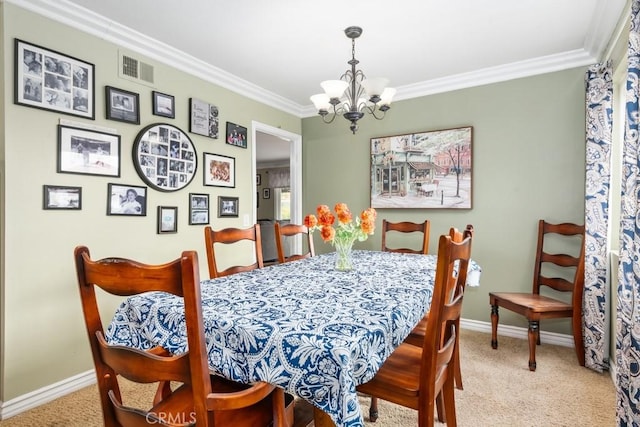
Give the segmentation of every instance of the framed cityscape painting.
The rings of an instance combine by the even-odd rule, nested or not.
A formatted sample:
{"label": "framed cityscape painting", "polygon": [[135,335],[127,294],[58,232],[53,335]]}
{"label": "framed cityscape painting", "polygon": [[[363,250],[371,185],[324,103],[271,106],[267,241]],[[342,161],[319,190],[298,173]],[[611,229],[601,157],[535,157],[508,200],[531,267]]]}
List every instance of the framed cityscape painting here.
{"label": "framed cityscape painting", "polygon": [[472,127],[456,128],[391,136],[371,138],[370,152],[371,166],[370,174],[371,190],[371,208],[468,209],[472,209]]}

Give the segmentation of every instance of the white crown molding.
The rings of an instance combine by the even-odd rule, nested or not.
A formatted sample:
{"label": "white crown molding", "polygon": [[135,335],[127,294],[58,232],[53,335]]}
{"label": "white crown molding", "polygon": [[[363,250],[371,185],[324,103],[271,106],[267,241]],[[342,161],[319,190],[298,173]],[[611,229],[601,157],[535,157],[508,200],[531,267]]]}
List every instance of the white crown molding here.
{"label": "white crown molding", "polygon": [[[303,106],[211,65],[205,63],[174,48],[103,17],[65,0],[3,0],[5,1],[119,45],[125,48],[171,66],[242,95],[301,118],[315,116],[317,113],[312,105]],[[619,17],[605,7],[606,0],[599,0],[592,26],[593,30],[585,41],[585,48],[559,54],[551,55],[480,70],[426,81],[397,88],[396,100],[403,100],[541,74],[592,64],[605,49]]]}

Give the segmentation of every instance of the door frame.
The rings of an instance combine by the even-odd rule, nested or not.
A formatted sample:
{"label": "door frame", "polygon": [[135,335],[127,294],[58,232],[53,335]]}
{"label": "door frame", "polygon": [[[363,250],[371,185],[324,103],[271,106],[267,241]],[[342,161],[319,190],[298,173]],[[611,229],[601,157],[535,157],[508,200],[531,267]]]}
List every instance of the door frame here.
{"label": "door frame", "polygon": [[[272,135],[283,139],[289,141],[289,156],[290,178],[291,204],[291,223],[298,224],[302,224],[302,136],[285,130],[262,123],[256,121],[252,121],[252,176],[255,177],[257,172],[256,145],[259,143],[257,139],[257,133],[259,132]],[[256,224],[257,220],[257,187],[256,180],[253,178],[253,213],[252,224]],[[294,239],[292,250],[300,250],[301,246],[301,239]]]}

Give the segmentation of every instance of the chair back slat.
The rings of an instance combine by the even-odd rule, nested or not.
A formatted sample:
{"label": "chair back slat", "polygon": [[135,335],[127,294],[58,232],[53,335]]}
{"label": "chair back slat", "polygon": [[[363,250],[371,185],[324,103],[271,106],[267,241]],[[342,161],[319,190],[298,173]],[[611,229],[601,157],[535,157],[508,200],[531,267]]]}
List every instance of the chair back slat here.
{"label": "chair back slat", "polygon": [[[316,255],[315,253],[312,236],[308,229],[305,225],[295,224],[282,224],[276,222],[274,226],[275,235],[278,258],[278,262],[281,263],[308,258]],[[297,235],[302,235],[306,246],[306,251],[298,254],[291,254],[287,256],[284,246],[284,238],[290,238]]]}
{"label": "chair back slat", "polygon": [[[382,251],[405,253],[426,254],[428,253],[429,241],[430,223],[428,219],[421,223],[417,223],[405,221],[396,223],[383,220],[382,231]],[[406,234],[413,233],[421,233],[422,235],[420,240],[421,244],[419,249],[415,249],[403,247],[391,247],[388,241],[387,233],[394,232]]]}
{"label": "chair back slat", "polygon": [[[205,240],[210,278],[222,277],[241,272],[248,271],[258,268],[263,268],[264,264],[263,259],[260,228],[260,224],[254,224],[253,226],[245,229],[235,228],[227,228],[220,230],[214,230],[209,226],[204,227]],[[216,258],[216,249],[217,245],[229,245],[243,241],[251,241],[254,248],[254,258],[255,262],[247,265],[234,265],[225,269],[221,269]]]}

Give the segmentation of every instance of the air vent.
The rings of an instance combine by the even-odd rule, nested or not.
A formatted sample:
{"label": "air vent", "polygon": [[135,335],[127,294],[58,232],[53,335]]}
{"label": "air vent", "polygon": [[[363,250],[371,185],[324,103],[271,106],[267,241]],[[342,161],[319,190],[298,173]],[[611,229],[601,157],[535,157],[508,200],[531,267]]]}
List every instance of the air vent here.
{"label": "air vent", "polygon": [[154,84],[154,69],[152,65],[143,62],[128,54],[120,53],[119,56],[119,76],[126,79],[138,82],[139,83],[151,86]]}

